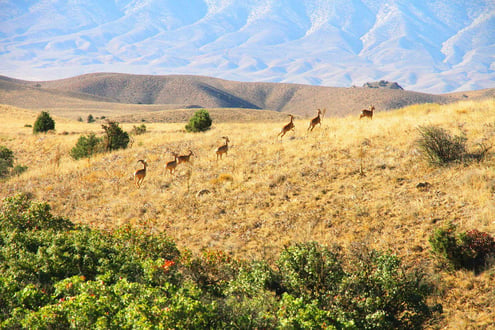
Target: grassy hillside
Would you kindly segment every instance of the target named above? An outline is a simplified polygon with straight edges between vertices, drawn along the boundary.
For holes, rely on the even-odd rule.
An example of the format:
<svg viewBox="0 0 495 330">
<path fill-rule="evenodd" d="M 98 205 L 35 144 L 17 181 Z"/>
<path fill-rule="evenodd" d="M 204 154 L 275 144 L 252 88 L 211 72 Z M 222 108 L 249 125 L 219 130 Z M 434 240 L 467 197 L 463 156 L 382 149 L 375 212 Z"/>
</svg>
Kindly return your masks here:
<svg viewBox="0 0 495 330">
<path fill-rule="evenodd" d="M 135 141 L 130 149 L 97 156 L 89 160 L 74 161 L 67 155 L 81 134 L 102 132 L 100 124 L 87 124 L 56 117 L 56 134 L 32 135 L 31 128 L 23 126 L 34 122 L 38 113 L 2 105 L 0 113 L 0 144 L 14 151 L 17 164 L 28 166 L 27 172 L 1 183 L 0 196 L 5 197 L 20 191 L 27 192 L 52 205 L 54 213 L 97 228 L 108 229 L 129 224 L 153 231 L 166 231 L 179 245 L 197 251 L 205 247 L 219 248 L 235 256 L 272 258 L 289 242 L 317 241 L 326 244 L 336 243 L 346 247 L 359 243 L 398 254 L 407 262 L 424 264 L 436 276 L 440 290 L 438 300 L 445 307 L 441 326 L 448 328 L 495 328 L 495 311 L 494 268 L 477 275 L 467 271 L 446 271 L 431 254 L 428 239 L 434 229 L 453 221 L 461 230 L 477 229 L 495 235 L 495 159 L 491 155 L 484 162 L 436 168 L 426 164 L 415 144 L 419 125 L 438 125 L 455 135 L 466 134 L 470 150 L 476 150 L 479 141 L 495 145 L 495 99 L 476 102 L 469 101 L 446 105 L 428 104 L 412 106 L 387 113 L 377 113 L 372 121 L 355 117 L 323 118 L 323 125 L 308 133 L 308 120 L 295 120 L 296 130 L 279 141 L 276 137 L 284 122 L 244 123 L 216 123 L 214 129 L 201 134 L 185 133 L 183 124 L 147 123 L 148 133 L 134 137 Z M 186 153 L 190 148 L 197 155 L 191 165 L 180 165 L 175 175 L 166 174 L 164 165 L 173 158 L 171 152 Z M 149 165 L 147 176 L 140 190 L 133 185 L 132 173 L 141 166 L 136 163 L 138 159 L 147 159 Z M 223 143 L 221 136 L 229 136 L 232 145 L 227 156 L 217 162 L 214 149 Z M 133 123 L 123 123 L 124 129 L 131 131 Z M 425 182 L 430 183 L 425 189 L 416 186 Z M 198 192 L 205 189 L 209 192 L 199 196 Z"/>
</svg>

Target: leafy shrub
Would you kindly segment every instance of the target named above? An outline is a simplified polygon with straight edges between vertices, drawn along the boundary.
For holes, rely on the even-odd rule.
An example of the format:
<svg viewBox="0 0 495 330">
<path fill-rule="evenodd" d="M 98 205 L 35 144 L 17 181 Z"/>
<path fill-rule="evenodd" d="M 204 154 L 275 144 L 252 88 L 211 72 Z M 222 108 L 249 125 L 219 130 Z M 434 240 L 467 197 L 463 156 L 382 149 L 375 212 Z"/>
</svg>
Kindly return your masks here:
<svg viewBox="0 0 495 330">
<path fill-rule="evenodd" d="M 454 268 L 458 269 L 463 268 L 473 270 L 478 272 L 484 269 L 490 256 L 495 256 L 495 239 L 486 232 L 481 232 L 475 229 L 461 233 L 456 233 L 456 227 L 452 224 L 444 228 L 436 229 L 429 240 L 433 252 L 439 255 L 449 262 Z"/>
<path fill-rule="evenodd" d="M 152 233 L 126 226 L 111 233 L 76 226 L 69 221 L 53 216 L 48 205 L 30 200 L 26 194 L 5 198 L 0 209 L 0 328 L 111 328 L 245 329 L 260 328 L 329 328 L 389 329 L 404 328 L 419 329 L 432 316 L 433 310 L 425 303 L 431 288 L 421 272 L 403 268 L 398 257 L 373 251 L 349 256 L 315 243 L 296 244 L 288 247 L 282 252 L 274 268 L 264 261 L 248 260 L 235 260 L 225 252 L 208 250 L 195 257 L 185 250 L 182 254 L 164 233 Z"/>
<path fill-rule="evenodd" d="M 194 113 L 193 117 L 190 118 L 189 122 L 185 127 L 186 131 L 191 132 L 200 132 L 208 130 L 211 127 L 212 123 L 209 113 L 207 110 L 201 109 L 203 110 L 199 110 Z"/>
<path fill-rule="evenodd" d="M 2 146 L 0 146 L 0 177 L 4 177 L 8 175 L 9 171 L 9 169 L 13 167 L 14 157 L 14 155 L 12 151 L 6 147 Z"/>
<path fill-rule="evenodd" d="M 104 143 L 106 151 L 110 151 L 119 149 L 123 149 L 127 148 L 128 144 L 129 144 L 130 138 L 128 133 L 122 130 L 122 129 L 117 122 L 109 121 L 108 120 L 108 124 L 101 125 L 105 132 L 105 136 Z"/>
<path fill-rule="evenodd" d="M 221 311 L 223 320 L 232 328 L 246 329 L 250 328 L 255 329 L 267 329 L 276 328 L 277 322 L 277 316 L 274 312 L 279 308 L 278 298 L 273 292 L 274 284 L 279 281 L 275 272 L 265 262 L 259 261 L 254 261 L 248 264 L 243 262 L 238 268 L 238 272 L 229 281 L 223 292 L 226 297 Z"/>
<path fill-rule="evenodd" d="M 197 283 L 199 287 L 215 295 L 221 295 L 230 280 L 234 279 L 238 270 L 238 264 L 227 254 L 221 251 L 219 250 L 205 250 L 197 257 L 184 260 L 188 270 L 188 275 Z"/>
<path fill-rule="evenodd" d="M 0 226 L 1 230 L 14 230 L 18 231 L 51 229 L 56 230 L 73 229 L 73 224 L 68 220 L 58 217 L 53 216 L 50 211 L 51 207 L 46 203 L 34 203 L 27 194 L 21 193 L 14 196 L 5 198 L 0 209 Z"/>
<path fill-rule="evenodd" d="M 145 134 L 147 130 L 146 125 L 144 124 L 139 125 L 141 126 L 133 126 L 132 134 L 137 135 Z"/>
<path fill-rule="evenodd" d="M 441 305 L 428 306 L 427 298 L 432 292 L 433 286 L 429 284 L 425 277 L 425 273 L 419 269 L 408 269 L 401 265 L 401 260 L 396 256 L 376 251 L 368 251 L 361 249 L 355 256 L 349 258 L 349 268 L 341 283 L 339 290 L 333 301 L 335 314 L 335 318 L 343 322 L 352 324 L 359 329 L 421 329 L 426 321 L 432 318 L 434 312 L 441 312 Z"/>
<path fill-rule="evenodd" d="M 284 289 L 291 294 L 297 296 L 307 296 L 311 299 L 325 299 L 324 296 L 335 292 L 344 274 L 338 254 L 331 251 L 327 248 L 323 247 L 313 241 L 312 243 L 301 243 L 286 247 L 280 256 L 277 263 L 281 277 L 281 284 Z"/>
<path fill-rule="evenodd" d="M 95 122 L 95 120 L 92 114 L 89 114 L 87 118 L 87 123 L 91 123 Z"/>
<path fill-rule="evenodd" d="M 447 131 L 442 128 L 431 126 L 420 126 L 418 130 L 421 136 L 417 141 L 417 144 L 423 153 L 426 159 L 433 165 L 445 165 L 452 162 L 463 160 L 466 154 L 466 144 L 467 138 L 462 136 L 452 136 Z"/>
<path fill-rule="evenodd" d="M 50 117 L 49 113 L 43 111 L 37 118 L 34 124 L 33 128 L 33 132 L 34 134 L 42 132 L 47 132 L 55 129 L 55 124 L 54 120 Z"/>
<path fill-rule="evenodd" d="M 95 133 L 91 133 L 86 136 L 80 136 L 75 146 L 71 149 L 70 154 L 72 158 L 76 159 L 85 158 L 89 158 L 94 154 L 103 151 L 103 139 L 96 137 Z"/>
<path fill-rule="evenodd" d="M 358 253 L 347 257 L 346 263 L 341 255 L 315 243 L 304 243 L 289 247 L 282 253 L 278 262 L 282 279 L 282 286 L 289 289 L 284 297 L 286 304 L 282 314 L 289 327 L 302 328 L 315 326 L 309 322 L 313 319 L 318 319 L 325 324 L 339 328 L 347 327 L 385 329 L 408 328 L 419 329 L 433 314 L 434 309 L 428 305 L 426 300 L 433 288 L 424 281 L 424 274 L 420 271 L 406 271 L 398 257 L 380 252 L 363 249 Z"/>
</svg>

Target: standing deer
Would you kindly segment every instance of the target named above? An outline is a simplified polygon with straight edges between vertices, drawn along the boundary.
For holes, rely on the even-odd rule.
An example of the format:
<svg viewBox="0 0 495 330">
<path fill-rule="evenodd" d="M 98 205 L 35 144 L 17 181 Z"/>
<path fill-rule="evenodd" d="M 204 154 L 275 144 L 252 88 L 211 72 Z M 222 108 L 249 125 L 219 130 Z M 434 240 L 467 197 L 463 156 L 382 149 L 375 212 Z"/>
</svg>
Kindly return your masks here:
<svg viewBox="0 0 495 330">
<path fill-rule="evenodd" d="M 228 144 L 230 141 L 228 137 L 226 136 L 221 137 L 224 139 L 225 139 L 225 144 L 221 146 L 216 149 L 217 161 L 218 159 L 218 158 L 222 159 L 222 155 L 225 154 L 227 155 L 228 148 Z"/>
<path fill-rule="evenodd" d="M 291 130 L 295 130 L 295 126 L 293 122 L 293 120 L 294 116 L 290 114 L 288 115 L 290 118 L 290 122 L 283 127 L 281 131 L 277 136 L 277 137 L 280 136 L 281 140 L 285 134 L 289 131 Z"/>
<path fill-rule="evenodd" d="M 322 112 L 320 109 L 317 109 L 318 112 L 316 117 L 312 119 L 311 120 L 308 129 L 308 131 L 312 131 L 317 124 L 319 124 L 321 128 L 321 117 L 325 114 L 326 110 L 325 108 Z"/>
<path fill-rule="evenodd" d="M 373 112 L 375 109 L 376 108 L 372 105 L 370 105 L 369 108 L 369 110 L 365 109 L 362 110 L 360 115 L 360 119 L 364 117 L 367 117 L 371 120 L 373 116 Z"/>
<path fill-rule="evenodd" d="M 147 164 L 146 160 L 138 160 L 138 164 L 140 161 L 143 165 L 143 168 L 135 171 L 134 174 L 134 182 L 137 187 L 140 188 L 140 186 L 146 175 L 146 170 Z"/>
<path fill-rule="evenodd" d="M 174 157 L 174 160 L 172 161 L 167 162 L 166 167 L 165 165 L 166 170 L 169 170 L 170 172 L 170 174 L 172 174 L 174 173 L 178 163 L 177 159 L 178 157 L 177 153 L 173 152 L 172 153 Z"/>
<path fill-rule="evenodd" d="M 195 154 L 191 151 L 193 150 L 189 150 L 189 154 L 187 155 L 181 155 L 177 157 L 178 161 L 178 164 L 185 163 L 191 162 L 190 161 L 190 157 Z"/>
</svg>

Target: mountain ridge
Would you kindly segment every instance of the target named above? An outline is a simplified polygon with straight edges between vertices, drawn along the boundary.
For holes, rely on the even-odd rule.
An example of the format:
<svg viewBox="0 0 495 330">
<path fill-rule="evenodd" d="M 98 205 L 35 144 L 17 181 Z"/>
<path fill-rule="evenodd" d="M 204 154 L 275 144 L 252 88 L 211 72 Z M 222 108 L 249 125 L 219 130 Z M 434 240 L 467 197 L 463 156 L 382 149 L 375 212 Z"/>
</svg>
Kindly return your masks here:
<svg viewBox="0 0 495 330">
<path fill-rule="evenodd" d="M 493 58 L 495 49 L 495 13 L 495 3 L 487 0 L 465 3 L 453 3 L 447 0 L 421 1 L 376 0 L 299 1 L 287 0 L 193 0 L 180 3 L 156 0 L 140 1 L 123 0 L 104 2 L 96 1 L 57 3 L 36 1 L 27 3 L 8 0 L 1 5 L 0 22 L 0 74 L 33 80 L 58 79 L 90 72 L 118 72 L 159 75 L 200 75 L 245 82 L 273 82 L 345 87 L 381 80 L 395 81 L 408 90 L 431 93 L 477 90 L 494 87 L 495 73 Z"/>
</svg>

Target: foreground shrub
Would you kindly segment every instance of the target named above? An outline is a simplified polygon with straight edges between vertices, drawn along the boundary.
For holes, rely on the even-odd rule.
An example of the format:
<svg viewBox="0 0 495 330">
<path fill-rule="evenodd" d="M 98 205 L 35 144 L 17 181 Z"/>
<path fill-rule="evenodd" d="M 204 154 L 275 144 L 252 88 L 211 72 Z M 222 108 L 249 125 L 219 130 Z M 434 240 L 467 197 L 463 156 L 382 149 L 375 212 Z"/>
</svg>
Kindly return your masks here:
<svg viewBox="0 0 495 330">
<path fill-rule="evenodd" d="M 297 244 L 285 248 L 282 252 L 277 263 L 281 277 L 281 283 L 284 290 L 295 296 L 306 296 L 310 299 L 325 300 L 327 295 L 331 295 L 335 293 L 345 274 L 342 268 L 340 256 L 327 248 L 313 242 L 311 243 Z"/>
<path fill-rule="evenodd" d="M 2 203 L 0 210 L 0 229 L 3 231 L 15 231 L 38 230 L 61 230 L 72 229 L 73 225 L 70 221 L 60 217 L 53 216 L 51 213 L 51 208 L 49 204 L 41 202 L 42 203 L 35 203 L 31 201 L 29 195 L 21 193 L 11 197 L 5 198 Z"/>
<path fill-rule="evenodd" d="M 341 251 L 313 243 L 302 243 L 289 246 L 282 252 L 274 268 L 264 261 L 250 260 L 235 260 L 225 252 L 208 250 L 195 257 L 187 251 L 181 254 L 173 242 L 163 233 L 151 233 L 126 226 L 114 232 L 104 232 L 76 226 L 70 222 L 52 215 L 47 204 L 32 201 L 25 194 L 4 199 L 0 212 L 0 328 L 38 328 L 42 329 L 63 328 L 86 329 L 94 328 L 225 329 L 272 329 L 276 328 L 307 329 L 319 328 L 390 329 L 405 328 L 420 329 L 433 315 L 433 309 L 425 303 L 432 290 L 422 272 L 404 268 L 399 258 L 389 254 L 366 250 L 360 254 L 344 255 Z"/>
<path fill-rule="evenodd" d="M 42 132 L 47 132 L 55 129 L 55 123 L 53 119 L 51 117 L 48 112 L 43 112 L 40 113 L 40 114 L 37 118 L 34 124 L 33 128 L 33 132 L 34 134 Z"/>
<path fill-rule="evenodd" d="M 487 266 L 487 262 L 490 257 L 495 257 L 495 239 L 486 232 L 481 232 L 475 229 L 457 234 L 455 225 L 451 224 L 445 228 L 436 229 L 429 240 L 433 251 L 451 264 L 456 269 L 464 268 L 478 272 L 482 271 Z"/>
<path fill-rule="evenodd" d="M 201 132 L 210 129 L 212 122 L 208 111 L 203 109 L 199 110 L 194 113 L 193 117 L 190 118 L 189 122 L 185 127 L 186 131 L 191 132 Z"/>
<path fill-rule="evenodd" d="M 88 158 L 97 153 L 103 151 L 103 139 L 96 137 L 95 133 L 91 133 L 86 136 L 80 136 L 75 146 L 71 149 L 70 154 L 73 159 Z"/>
</svg>

